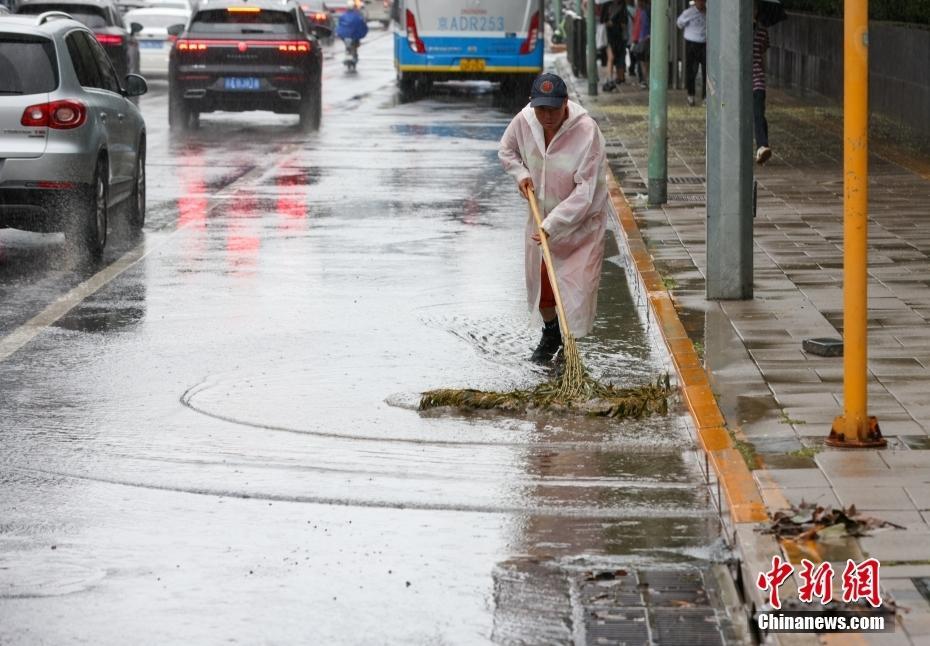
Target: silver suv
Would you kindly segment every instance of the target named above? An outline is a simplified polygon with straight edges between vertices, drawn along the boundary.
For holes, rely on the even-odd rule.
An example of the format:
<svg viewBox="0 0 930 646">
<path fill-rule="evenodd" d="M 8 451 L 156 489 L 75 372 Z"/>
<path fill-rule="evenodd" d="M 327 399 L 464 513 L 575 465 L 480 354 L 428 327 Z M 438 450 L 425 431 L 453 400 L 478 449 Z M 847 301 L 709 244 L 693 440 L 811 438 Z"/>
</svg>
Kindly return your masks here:
<svg viewBox="0 0 930 646">
<path fill-rule="evenodd" d="M 50 12 L 35 16 L 0 16 L 0 225 L 39 231 L 62 230 L 79 251 L 92 258 L 100 258 L 107 240 L 108 216 L 113 205 L 129 199 L 129 220 L 132 226 L 141 228 L 145 217 L 145 124 L 140 110 L 129 100 L 148 91 L 143 77 L 129 73 L 121 83 L 106 52 L 88 28 L 61 12 Z"/>
</svg>

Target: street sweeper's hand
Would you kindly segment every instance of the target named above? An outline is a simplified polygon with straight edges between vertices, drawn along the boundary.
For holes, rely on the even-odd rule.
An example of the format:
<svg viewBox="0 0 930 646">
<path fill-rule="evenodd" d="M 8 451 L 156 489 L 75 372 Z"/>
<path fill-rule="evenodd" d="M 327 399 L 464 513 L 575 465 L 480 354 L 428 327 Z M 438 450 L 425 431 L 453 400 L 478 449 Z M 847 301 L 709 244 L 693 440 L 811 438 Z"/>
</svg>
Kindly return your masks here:
<svg viewBox="0 0 930 646">
<path fill-rule="evenodd" d="M 528 199 L 528 192 L 535 190 L 533 182 L 531 178 L 525 178 L 519 182 L 518 187 L 524 199 Z"/>
<path fill-rule="evenodd" d="M 532 240 L 538 245 L 542 244 L 541 243 L 540 237 L 538 232 L 531 235 Z M 545 234 L 547 241 L 549 237 L 549 236 L 548 232 L 543 229 L 543 233 Z"/>
</svg>

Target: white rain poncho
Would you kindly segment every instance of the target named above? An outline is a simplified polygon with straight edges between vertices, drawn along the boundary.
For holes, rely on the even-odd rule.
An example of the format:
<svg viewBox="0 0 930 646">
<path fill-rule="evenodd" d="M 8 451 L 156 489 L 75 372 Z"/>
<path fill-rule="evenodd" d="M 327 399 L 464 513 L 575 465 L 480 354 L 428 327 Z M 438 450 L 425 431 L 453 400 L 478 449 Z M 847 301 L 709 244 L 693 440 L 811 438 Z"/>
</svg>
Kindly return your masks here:
<svg viewBox="0 0 930 646">
<path fill-rule="evenodd" d="M 512 120 L 501 141 L 499 155 L 505 170 L 519 182 L 527 177 L 532 179 L 549 240 L 555 271 L 571 333 L 577 339 L 590 332 L 596 313 L 597 294 L 604 252 L 604 237 L 607 213 L 610 206 L 606 178 L 606 162 L 604 139 L 596 123 L 581 105 L 568 101 L 569 115 L 546 150 L 542 126 L 536 118 L 533 108 L 528 105 Z M 540 298 L 542 253 L 539 245 L 530 238 L 537 230 L 531 212 L 527 221 L 525 239 L 525 269 L 528 303 L 531 313 L 537 313 Z"/>
</svg>

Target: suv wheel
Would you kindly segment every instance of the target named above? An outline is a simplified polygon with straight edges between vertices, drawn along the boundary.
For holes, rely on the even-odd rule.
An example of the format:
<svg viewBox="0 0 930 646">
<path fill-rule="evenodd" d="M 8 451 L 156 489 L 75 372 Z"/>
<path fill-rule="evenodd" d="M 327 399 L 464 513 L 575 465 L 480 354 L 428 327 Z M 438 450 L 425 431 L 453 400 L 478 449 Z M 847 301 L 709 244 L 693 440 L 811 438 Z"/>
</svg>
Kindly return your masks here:
<svg viewBox="0 0 930 646">
<path fill-rule="evenodd" d="M 79 205 L 66 233 L 67 238 L 74 242 L 79 254 L 92 260 L 99 260 L 102 256 L 107 239 L 108 219 L 108 178 L 107 165 L 105 159 L 101 158 L 97 163 L 93 180 L 91 186 L 82 192 Z"/>
<path fill-rule="evenodd" d="M 192 118 L 192 111 L 182 98 L 172 91 L 169 96 L 168 109 L 169 129 L 186 130 L 191 126 Z"/>
<path fill-rule="evenodd" d="M 299 126 L 303 131 L 315 130 L 319 130 L 321 122 L 322 105 L 321 102 L 321 84 L 319 80 L 311 90 L 311 94 L 308 98 L 306 95 L 301 99 L 299 110 Z"/>
<path fill-rule="evenodd" d="M 144 225 L 146 212 L 146 149 L 145 139 L 141 138 L 138 147 L 136 168 L 130 206 L 129 221 L 130 225 L 136 229 L 140 229 Z"/>
</svg>

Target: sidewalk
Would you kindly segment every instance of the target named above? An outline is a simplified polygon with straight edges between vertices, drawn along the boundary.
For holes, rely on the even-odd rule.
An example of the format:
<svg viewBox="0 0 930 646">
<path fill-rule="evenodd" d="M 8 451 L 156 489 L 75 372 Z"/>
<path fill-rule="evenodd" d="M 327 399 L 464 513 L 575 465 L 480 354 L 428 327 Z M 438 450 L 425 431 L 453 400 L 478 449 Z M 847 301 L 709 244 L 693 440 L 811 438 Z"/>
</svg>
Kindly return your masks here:
<svg viewBox="0 0 930 646">
<path fill-rule="evenodd" d="M 842 336 L 842 113 L 839 106 L 808 103 L 770 88 L 767 110 L 774 158 L 764 167 L 757 167 L 758 210 L 755 222 L 754 300 L 713 302 L 705 301 L 704 108 L 687 108 L 683 90 L 669 93 L 669 203 L 663 208 L 646 208 L 644 199 L 647 162 L 647 92 L 627 84 L 614 93 L 586 96 L 586 81 L 574 79 L 580 100 L 598 119 L 612 152 L 610 165 L 635 218 L 635 224 L 705 370 L 732 441 L 751 470 L 752 481 L 734 479 L 747 498 L 760 495 L 769 514 L 805 500 L 836 508 L 854 505 L 860 512 L 906 527 L 871 531 L 871 536 L 809 546 L 781 545 L 794 559 L 830 560 L 841 573 L 846 559 L 879 558 L 884 595 L 904 608 L 894 635 L 861 635 L 863 644 L 930 644 L 930 605 L 917 586 L 930 583 L 930 224 L 930 153 L 889 124 L 878 124 L 881 135 L 871 141 L 869 413 L 876 416 L 889 447 L 884 450 L 838 450 L 823 446 L 834 417 L 842 413 L 842 358 L 822 358 L 802 352 L 804 338 Z M 743 532 L 744 548 L 756 539 Z"/>
</svg>

